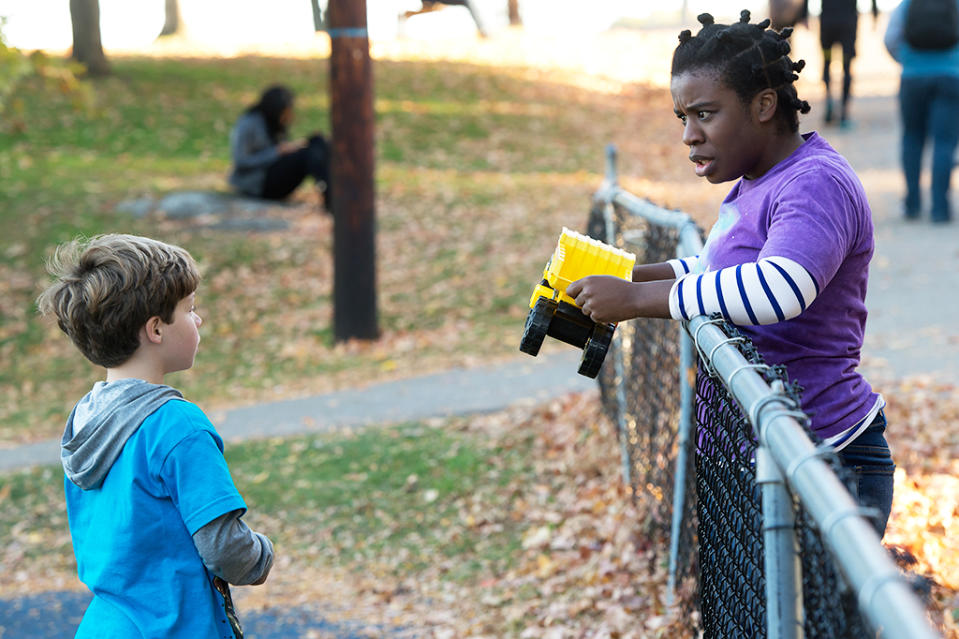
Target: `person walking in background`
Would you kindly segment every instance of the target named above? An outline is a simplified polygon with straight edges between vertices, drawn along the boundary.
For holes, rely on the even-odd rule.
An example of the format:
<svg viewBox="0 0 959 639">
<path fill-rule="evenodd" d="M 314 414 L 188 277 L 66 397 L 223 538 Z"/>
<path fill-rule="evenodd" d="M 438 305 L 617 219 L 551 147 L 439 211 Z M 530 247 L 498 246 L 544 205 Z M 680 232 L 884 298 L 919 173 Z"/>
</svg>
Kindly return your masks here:
<svg viewBox="0 0 959 639">
<path fill-rule="evenodd" d="M 309 176 L 313 178 L 320 190 L 325 210 L 331 211 L 330 168 L 330 145 L 320 133 L 314 133 L 304 140 L 288 140 L 289 128 L 295 118 L 293 91 L 282 85 L 273 85 L 264 90 L 257 102 L 244 111 L 231 132 L 230 142 L 233 166 L 229 179 L 231 185 L 245 195 L 273 200 L 285 199 Z"/>
<path fill-rule="evenodd" d="M 823 80 L 825 87 L 825 114 L 824 119 L 827 124 L 835 121 L 835 106 L 831 91 L 831 66 L 833 49 L 837 45 L 841 45 L 842 57 L 842 84 L 839 113 L 839 126 L 844 129 L 850 127 L 849 109 L 852 81 L 852 61 L 856 54 L 856 46 L 859 12 L 856 0 L 822 0 L 819 31 L 823 58 Z M 878 16 L 877 0 L 872 0 L 872 12 L 874 21 Z"/>
<path fill-rule="evenodd" d="M 76 634 L 76 638 L 123 639 L 134 637 L 163 637 L 169 639 L 233 639 L 242 637 L 227 584 L 264 584 L 273 564 L 273 545 L 267 537 L 250 529 L 241 519 L 247 508 L 234 484 L 224 458 L 222 440 L 202 410 L 164 382 L 166 374 L 191 368 L 199 345 L 202 320 L 195 309 L 195 293 L 200 277 L 196 264 L 186 250 L 151 239 L 127 235 L 107 235 L 68 243 L 58 249 L 48 267 L 56 279 L 37 299 L 41 314 L 52 317 L 87 359 L 106 369 L 105 376 L 77 403 L 66 422 L 61 447 L 67 513 L 79 578 L 94 593 Z"/>
<path fill-rule="evenodd" d="M 907 220 L 918 219 L 922 210 L 920 183 L 922 156 L 927 138 L 932 138 L 931 218 L 934 223 L 946 223 L 951 220 L 950 185 L 956 147 L 959 142 L 959 119 L 956 115 L 956 108 L 959 103 L 959 0 L 904 0 L 892 11 L 883 42 L 890 54 L 902 67 L 899 95 L 902 132 L 901 159 L 906 185 L 903 214 Z"/>
</svg>

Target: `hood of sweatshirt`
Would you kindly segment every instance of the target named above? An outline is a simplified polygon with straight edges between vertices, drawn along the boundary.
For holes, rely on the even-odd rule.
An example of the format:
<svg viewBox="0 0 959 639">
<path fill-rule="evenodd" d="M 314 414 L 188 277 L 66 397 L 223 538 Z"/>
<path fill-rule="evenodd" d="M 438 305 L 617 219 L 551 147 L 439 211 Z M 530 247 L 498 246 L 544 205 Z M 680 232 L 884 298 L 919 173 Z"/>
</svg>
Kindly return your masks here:
<svg viewBox="0 0 959 639">
<path fill-rule="evenodd" d="M 61 441 L 61 461 L 67 478 L 83 490 L 98 488 L 129 438 L 139 427 L 146 418 L 171 399 L 182 399 L 182 394 L 171 386 L 153 384 L 140 379 L 124 379 L 112 382 L 97 382 L 89 393 L 78 402 L 69 416 Z"/>
</svg>

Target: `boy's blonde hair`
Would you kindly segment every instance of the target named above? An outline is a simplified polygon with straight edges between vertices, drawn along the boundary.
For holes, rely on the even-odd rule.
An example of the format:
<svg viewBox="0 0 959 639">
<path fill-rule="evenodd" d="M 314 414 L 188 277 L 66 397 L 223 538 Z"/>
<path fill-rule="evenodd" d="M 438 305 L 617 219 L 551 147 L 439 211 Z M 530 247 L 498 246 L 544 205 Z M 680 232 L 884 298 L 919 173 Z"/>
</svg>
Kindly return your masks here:
<svg viewBox="0 0 959 639">
<path fill-rule="evenodd" d="M 155 240 L 132 235 L 108 234 L 86 239 L 78 239 L 60 246 L 47 264 L 48 271 L 57 279 L 37 299 L 38 310 L 45 316 L 55 315 L 59 326 L 92 363 L 109 368 L 117 366 L 127 361 L 140 346 L 139 331 L 152 316 L 159 316 L 165 323 L 172 323 L 176 304 L 196 290 L 200 277 L 196 263 L 185 249 Z"/>
</svg>

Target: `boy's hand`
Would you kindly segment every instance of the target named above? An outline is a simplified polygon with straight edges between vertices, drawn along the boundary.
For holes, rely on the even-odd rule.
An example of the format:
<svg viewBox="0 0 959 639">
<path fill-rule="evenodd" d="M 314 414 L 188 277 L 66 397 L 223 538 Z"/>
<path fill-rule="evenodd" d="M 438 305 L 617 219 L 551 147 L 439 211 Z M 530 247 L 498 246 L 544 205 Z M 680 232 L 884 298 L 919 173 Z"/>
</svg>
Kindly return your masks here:
<svg viewBox="0 0 959 639">
<path fill-rule="evenodd" d="M 620 278 L 606 275 L 598 275 L 585 277 L 570 284 L 567 288 L 566 293 L 575 300 L 580 309 L 596 323 L 613 323 L 636 317 L 631 304 L 632 284 Z"/>
</svg>

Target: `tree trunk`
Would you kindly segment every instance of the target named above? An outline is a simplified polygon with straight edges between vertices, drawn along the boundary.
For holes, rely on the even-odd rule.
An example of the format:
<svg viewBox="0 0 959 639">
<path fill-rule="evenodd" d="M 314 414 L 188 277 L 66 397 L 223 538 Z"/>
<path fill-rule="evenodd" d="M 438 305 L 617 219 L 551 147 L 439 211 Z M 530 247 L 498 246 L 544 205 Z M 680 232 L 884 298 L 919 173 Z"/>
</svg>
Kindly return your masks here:
<svg viewBox="0 0 959 639">
<path fill-rule="evenodd" d="M 110 66 L 104 53 L 101 40 L 99 0 L 70 0 L 70 7 L 73 35 L 73 45 L 71 57 L 85 66 L 88 74 L 94 76 L 106 75 L 110 73 Z"/>
<path fill-rule="evenodd" d="M 321 8 L 319 4 L 319 0 L 311 0 L 314 28 L 315 32 L 320 32 L 325 30 L 325 26 Z"/>
<path fill-rule="evenodd" d="M 330 0 L 327 10 L 328 33 L 331 40 L 330 69 L 330 101 L 332 132 L 332 158 L 331 162 L 334 272 L 333 290 L 334 306 L 334 335 L 337 342 L 354 338 L 368 340 L 377 338 L 379 334 L 377 315 L 375 234 L 374 161 L 374 122 L 372 69 L 367 28 L 366 0 Z"/>
<path fill-rule="evenodd" d="M 508 0 L 508 8 L 509 24 L 512 26 L 520 26 L 522 23 L 519 11 L 518 0 Z"/>
<path fill-rule="evenodd" d="M 475 2 L 472 0 L 464 0 L 463 4 L 467 7 L 477 27 L 480 36 L 484 38 L 488 37 L 485 27 L 475 6 Z"/>
<path fill-rule="evenodd" d="M 181 28 L 181 21 L 179 7 L 179 0 L 165 0 L 165 22 L 159 36 L 167 36 L 177 34 Z"/>
</svg>

